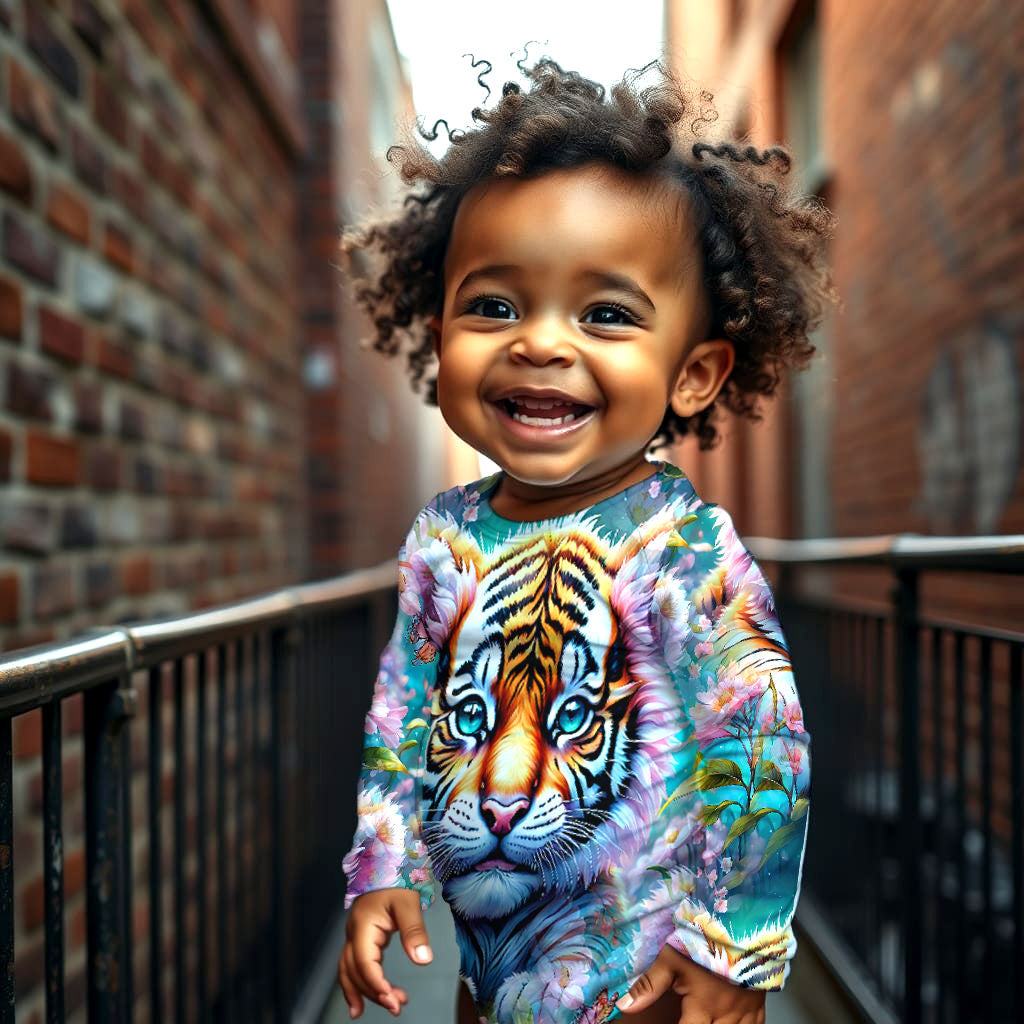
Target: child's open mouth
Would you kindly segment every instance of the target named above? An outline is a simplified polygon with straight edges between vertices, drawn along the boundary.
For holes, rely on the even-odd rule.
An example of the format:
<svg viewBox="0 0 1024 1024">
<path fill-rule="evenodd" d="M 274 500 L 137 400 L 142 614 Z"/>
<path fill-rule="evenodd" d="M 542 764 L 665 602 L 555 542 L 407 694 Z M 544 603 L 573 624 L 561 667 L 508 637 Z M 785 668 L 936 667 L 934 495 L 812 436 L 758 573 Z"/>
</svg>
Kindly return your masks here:
<svg viewBox="0 0 1024 1024">
<path fill-rule="evenodd" d="M 495 404 L 512 421 L 527 427 L 551 430 L 563 429 L 579 422 L 594 412 L 593 406 L 575 401 L 568 397 L 537 397 L 518 394 L 500 399 Z"/>
</svg>

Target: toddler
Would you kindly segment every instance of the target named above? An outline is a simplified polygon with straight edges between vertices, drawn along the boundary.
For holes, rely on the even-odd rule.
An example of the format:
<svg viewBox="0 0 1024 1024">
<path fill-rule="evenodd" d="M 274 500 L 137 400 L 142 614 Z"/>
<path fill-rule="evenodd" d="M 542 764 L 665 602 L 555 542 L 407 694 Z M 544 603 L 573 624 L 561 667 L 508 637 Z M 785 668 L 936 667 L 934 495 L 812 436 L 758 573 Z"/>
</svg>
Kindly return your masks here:
<svg viewBox="0 0 1024 1024">
<path fill-rule="evenodd" d="M 808 818 L 809 741 L 771 591 L 724 510 L 699 498 L 683 471 L 646 453 L 691 433 L 703 449 L 716 442 L 716 408 L 757 418 L 757 396 L 773 394 L 785 369 L 804 365 L 814 350 L 807 340 L 832 292 L 823 258 L 830 214 L 785 187 L 786 153 L 697 140 L 714 115 L 706 93 L 693 108 L 684 87 L 655 65 L 610 91 L 544 58 L 527 71 L 528 92 L 509 82 L 494 108 L 474 110 L 474 130 L 450 133 L 450 149 L 437 160 L 415 141 L 390 152 L 412 190 L 399 214 L 345 239 L 346 251 L 376 253 L 384 262 L 357 293 L 375 323 L 377 349 L 406 353 L 411 373 L 457 434 L 501 467 L 496 475 L 437 495 L 418 515 L 400 551 L 398 624 L 383 655 L 369 716 L 355 842 L 344 864 L 351 912 L 338 975 L 353 1018 L 369 998 L 399 1015 L 409 996 L 383 976 L 381 952 L 394 931 L 415 963 L 432 957 L 420 910 L 439 888 L 453 913 L 462 962 L 459 1024 L 596 1024 L 625 1015 L 639 1022 L 763 1023 L 765 992 L 783 987 L 795 949 L 792 927 Z"/>
</svg>

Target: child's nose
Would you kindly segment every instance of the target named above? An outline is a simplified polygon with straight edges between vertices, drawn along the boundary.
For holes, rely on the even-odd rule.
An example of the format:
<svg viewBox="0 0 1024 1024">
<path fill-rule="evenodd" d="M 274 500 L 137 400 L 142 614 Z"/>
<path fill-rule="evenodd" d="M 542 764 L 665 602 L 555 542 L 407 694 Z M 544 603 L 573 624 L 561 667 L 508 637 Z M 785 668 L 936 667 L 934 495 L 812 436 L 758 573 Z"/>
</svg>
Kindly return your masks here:
<svg viewBox="0 0 1024 1024">
<path fill-rule="evenodd" d="M 513 359 L 544 367 L 553 363 L 569 366 L 576 361 L 576 350 L 564 327 L 550 320 L 544 320 L 530 324 L 524 324 L 519 334 L 510 346 L 510 354 Z"/>
</svg>

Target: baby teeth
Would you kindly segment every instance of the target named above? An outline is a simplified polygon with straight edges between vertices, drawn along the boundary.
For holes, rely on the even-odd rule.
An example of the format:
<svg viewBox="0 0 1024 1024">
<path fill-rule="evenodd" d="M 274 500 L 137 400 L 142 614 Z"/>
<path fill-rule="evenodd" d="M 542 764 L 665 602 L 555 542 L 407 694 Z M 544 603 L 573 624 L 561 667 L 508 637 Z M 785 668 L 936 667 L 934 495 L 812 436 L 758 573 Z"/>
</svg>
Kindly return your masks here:
<svg viewBox="0 0 1024 1024">
<path fill-rule="evenodd" d="M 515 412 L 511 417 L 517 421 L 529 425 L 550 427 L 548 426 L 564 425 L 573 422 L 576 418 L 574 414 L 569 414 L 560 418 L 548 418 L 534 417 Z"/>
</svg>

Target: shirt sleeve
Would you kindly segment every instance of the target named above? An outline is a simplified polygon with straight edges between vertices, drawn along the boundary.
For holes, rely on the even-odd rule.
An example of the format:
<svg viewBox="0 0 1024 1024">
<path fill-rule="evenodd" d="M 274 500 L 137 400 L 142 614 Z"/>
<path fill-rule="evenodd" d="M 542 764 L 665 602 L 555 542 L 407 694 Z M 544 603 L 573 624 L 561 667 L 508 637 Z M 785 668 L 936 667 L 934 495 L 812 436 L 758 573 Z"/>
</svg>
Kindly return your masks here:
<svg viewBox="0 0 1024 1024">
<path fill-rule="evenodd" d="M 704 967 L 744 987 L 768 990 L 783 988 L 796 947 L 792 923 L 799 890 L 808 818 L 810 773 L 809 744 L 787 646 L 769 586 L 756 562 L 741 542 L 727 513 L 709 504 L 682 530 L 671 571 L 684 581 L 689 599 L 689 630 L 665 656 L 691 727 L 679 771 L 662 813 L 683 820 L 691 839 L 689 890 L 676 908 L 668 944 Z"/>
<path fill-rule="evenodd" d="M 424 907 L 434 899 L 434 879 L 422 834 L 420 791 L 431 701 L 436 672 L 437 649 L 428 638 L 422 618 L 422 605 L 411 582 L 407 552 L 416 545 L 417 521 L 399 552 L 399 606 L 396 624 L 381 657 L 370 708 L 365 721 L 365 740 L 357 800 L 357 824 L 352 847 L 342 864 L 347 878 L 346 907 L 365 892 L 391 888 L 411 888 L 419 892 Z"/>
</svg>

